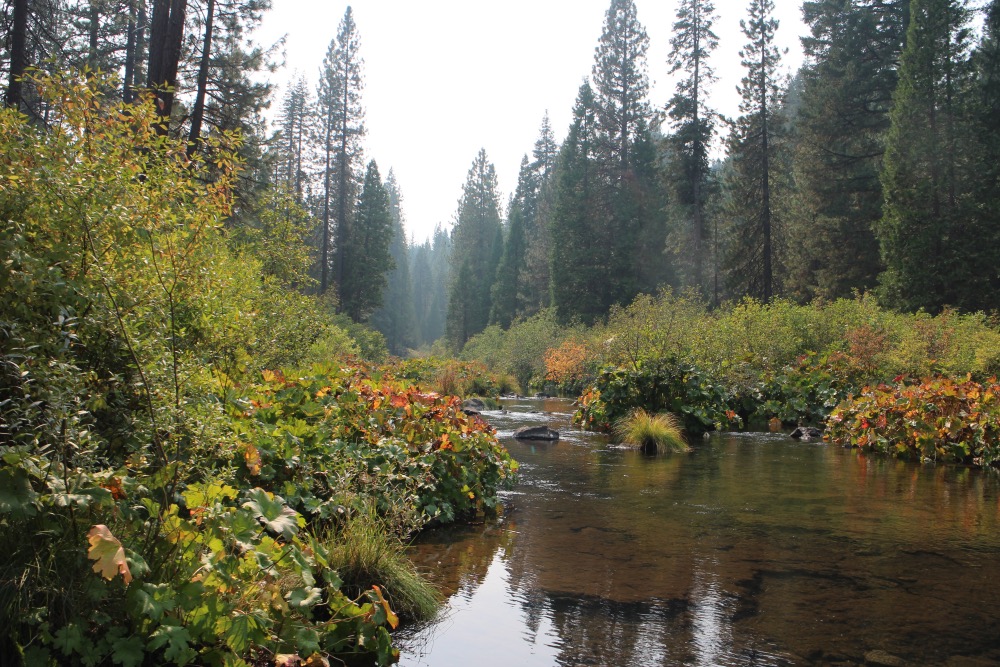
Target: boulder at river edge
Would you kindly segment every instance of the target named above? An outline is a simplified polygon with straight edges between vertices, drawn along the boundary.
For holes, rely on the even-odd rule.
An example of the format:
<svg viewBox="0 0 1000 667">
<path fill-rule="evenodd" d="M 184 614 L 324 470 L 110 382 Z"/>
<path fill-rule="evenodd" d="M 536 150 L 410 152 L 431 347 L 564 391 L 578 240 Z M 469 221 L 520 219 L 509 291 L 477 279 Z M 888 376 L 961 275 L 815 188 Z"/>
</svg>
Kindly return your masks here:
<svg viewBox="0 0 1000 667">
<path fill-rule="evenodd" d="M 533 440 L 541 440 L 554 441 L 559 439 L 559 433 L 545 426 L 527 426 L 519 429 L 514 432 L 514 438 L 518 439 Z"/>
<path fill-rule="evenodd" d="M 800 426 L 793 431 L 790 435 L 793 438 L 802 440 L 806 440 L 822 438 L 823 432 L 818 428 L 809 426 L 809 427 Z"/>
</svg>

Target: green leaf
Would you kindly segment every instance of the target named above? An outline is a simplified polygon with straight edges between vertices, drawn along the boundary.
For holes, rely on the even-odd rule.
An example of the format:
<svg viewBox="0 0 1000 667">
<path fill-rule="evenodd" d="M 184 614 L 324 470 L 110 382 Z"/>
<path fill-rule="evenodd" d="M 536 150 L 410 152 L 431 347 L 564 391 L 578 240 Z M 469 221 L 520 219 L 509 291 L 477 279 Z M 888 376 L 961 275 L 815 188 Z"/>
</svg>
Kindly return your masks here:
<svg viewBox="0 0 1000 667">
<path fill-rule="evenodd" d="M 227 646 L 237 654 L 244 654 L 251 646 L 261 643 L 266 640 L 266 635 L 263 631 L 264 625 L 256 615 L 238 613 L 233 616 L 219 619 L 215 629 L 222 635 Z"/>
<path fill-rule="evenodd" d="M 8 514 L 21 520 L 33 517 L 38 512 L 34 504 L 39 495 L 32 488 L 29 480 L 25 472 L 19 469 L 2 469 L 0 473 L 0 515 Z"/>
<path fill-rule="evenodd" d="M 191 638 L 189 631 L 186 627 L 165 625 L 157 628 L 153 633 L 148 645 L 149 650 L 158 650 L 166 646 L 164 653 L 165 659 L 179 665 L 184 665 L 190 662 L 197 656 L 197 652 L 189 646 Z"/>
<path fill-rule="evenodd" d="M 132 636 L 125 638 L 119 638 L 112 642 L 112 658 L 115 663 L 127 667 L 141 667 L 144 657 L 144 646 L 143 641 L 138 637 Z"/>
<path fill-rule="evenodd" d="M 54 636 L 53 645 L 68 657 L 74 653 L 82 654 L 84 642 L 90 643 L 84 636 L 82 629 L 76 623 L 71 623 L 57 630 Z"/>
<path fill-rule="evenodd" d="M 302 627 L 296 632 L 295 639 L 297 647 L 300 653 L 307 655 L 311 655 L 320 651 L 320 635 L 315 629 L 308 627 Z"/>
<path fill-rule="evenodd" d="M 316 605 L 321 599 L 322 593 L 321 589 L 312 587 L 300 588 L 295 589 L 285 596 L 290 606 L 297 608 L 310 608 Z"/>
<path fill-rule="evenodd" d="M 279 535 L 290 541 L 297 533 L 299 529 L 298 520 L 298 513 L 285 505 L 282 498 L 267 492 L 260 488 L 256 488 L 248 493 L 249 500 L 242 506 L 255 514 L 257 520 L 266 530 L 275 535 Z"/>
</svg>

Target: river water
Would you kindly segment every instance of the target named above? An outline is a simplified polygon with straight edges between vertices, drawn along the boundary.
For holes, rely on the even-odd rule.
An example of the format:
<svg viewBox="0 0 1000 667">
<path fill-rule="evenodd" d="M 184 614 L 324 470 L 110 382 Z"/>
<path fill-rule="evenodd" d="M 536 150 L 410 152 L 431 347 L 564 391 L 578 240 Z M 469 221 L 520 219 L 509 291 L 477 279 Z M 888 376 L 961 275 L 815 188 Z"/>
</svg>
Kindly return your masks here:
<svg viewBox="0 0 1000 667">
<path fill-rule="evenodd" d="M 848 665 L 897 659 L 911 665 L 1000 666 L 1000 480 L 995 472 L 869 458 L 824 443 L 800 443 L 782 435 L 717 435 L 694 443 L 693 453 L 647 457 L 572 426 L 569 401 L 552 399 L 507 401 L 508 411 L 484 414 L 521 466 L 518 487 L 504 496 L 504 517 L 483 525 L 429 533 L 413 546 L 411 556 L 448 595 L 447 608 L 432 622 L 397 632 L 402 665 L 410 667 L 728 665 Z M 518 442 L 510 437 L 516 427 L 546 423 L 563 434 L 556 443 Z"/>
</svg>

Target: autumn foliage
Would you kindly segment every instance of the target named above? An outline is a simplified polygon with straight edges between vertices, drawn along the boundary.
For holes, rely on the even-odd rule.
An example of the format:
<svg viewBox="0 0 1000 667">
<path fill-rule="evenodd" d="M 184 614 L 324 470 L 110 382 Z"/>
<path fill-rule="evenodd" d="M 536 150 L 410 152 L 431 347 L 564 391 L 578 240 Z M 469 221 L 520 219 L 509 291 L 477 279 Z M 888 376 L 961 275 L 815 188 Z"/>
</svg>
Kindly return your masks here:
<svg viewBox="0 0 1000 667">
<path fill-rule="evenodd" d="M 833 413 L 828 421 L 828 438 L 838 444 L 908 458 L 991 466 L 1000 462 L 1000 385 L 994 377 L 982 383 L 966 378 L 960 381 L 941 376 L 913 382 L 899 376 L 893 383 L 864 387 L 858 396 L 845 401 Z"/>
</svg>

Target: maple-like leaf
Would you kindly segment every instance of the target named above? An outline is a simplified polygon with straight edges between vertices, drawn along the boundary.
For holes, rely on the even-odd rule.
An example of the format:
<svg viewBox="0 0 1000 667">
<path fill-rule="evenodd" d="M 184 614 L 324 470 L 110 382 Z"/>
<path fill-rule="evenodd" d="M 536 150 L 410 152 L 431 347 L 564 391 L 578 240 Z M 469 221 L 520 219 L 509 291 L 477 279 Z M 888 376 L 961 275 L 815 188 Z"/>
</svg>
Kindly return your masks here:
<svg viewBox="0 0 1000 667">
<path fill-rule="evenodd" d="M 133 579 L 127 563 L 123 545 L 113 535 L 106 525 L 100 524 L 92 527 L 86 536 L 91 546 L 88 551 L 88 558 L 96 561 L 93 567 L 94 571 L 109 581 L 117 575 L 121 574 L 127 586 Z"/>
</svg>

